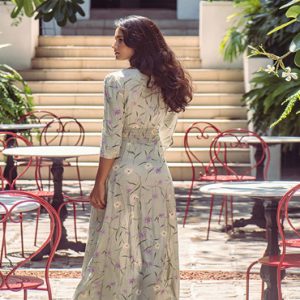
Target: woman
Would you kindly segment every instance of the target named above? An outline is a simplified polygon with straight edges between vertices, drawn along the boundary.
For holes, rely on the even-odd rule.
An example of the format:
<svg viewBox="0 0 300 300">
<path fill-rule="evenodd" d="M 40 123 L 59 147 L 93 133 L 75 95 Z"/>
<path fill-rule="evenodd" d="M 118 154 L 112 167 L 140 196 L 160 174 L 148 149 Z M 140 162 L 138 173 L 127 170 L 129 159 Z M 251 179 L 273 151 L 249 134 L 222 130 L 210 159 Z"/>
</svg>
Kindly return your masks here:
<svg viewBox="0 0 300 300">
<path fill-rule="evenodd" d="M 105 105 L 100 160 L 94 187 L 90 195 L 92 207 L 90 222 L 89 236 L 83 266 L 82 279 L 75 293 L 74 299 L 79 300 L 147 299 L 152 300 L 179 299 L 179 276 L 176 207 L 172 179 L 164 157 L 164 150 L 172 144 L 172 135 L 175 128 L 178 112 L 183 111 L 192 97 L 191 84 L 181 66 L 168 46 L 156 25 L 148 18 L 137 16 L 130 16 L 118 21 L 115 33 L 114 53 L 117 60 L 129 60 L 130 68 L 109 74 L 105 79 Z"/>
</svg>

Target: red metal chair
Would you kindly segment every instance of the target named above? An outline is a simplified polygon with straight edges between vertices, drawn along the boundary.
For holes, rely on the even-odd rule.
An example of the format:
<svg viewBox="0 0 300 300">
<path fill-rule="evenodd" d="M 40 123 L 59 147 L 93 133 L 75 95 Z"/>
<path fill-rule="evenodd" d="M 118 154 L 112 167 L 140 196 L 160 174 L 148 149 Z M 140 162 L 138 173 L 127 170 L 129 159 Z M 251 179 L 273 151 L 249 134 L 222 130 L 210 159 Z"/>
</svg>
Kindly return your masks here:
<svg viewBox="0 0 300 300">
<path fill-rule="evenodd" d="M 18 191 L 0 191 L 0 210 L 5 211 L 4 217 L 0 221 L 8 227 L 18 223 L 18 216 L 25 206 L 34 208 L 38 206 L 44 209 L 46 213 L 42 215 L 45 223 L 45 229 L 43 233 L 43 237 L 39 239 L 39 243 L 38 247 L 26 249 L 26 257 L 23 259 L 15 259 L 13 256 L 9 257 L 8 263 L 4 267 L 0 267 L 0 290 L 16 292 L 23 291 L 24 299 L 27 299 L 28 290 L 38 290 L 47 291 L 48 299 L 52 300 L 52 294 L 49 276 L 49 269 L 61 237 L 61 223 L 58 214 L 48 202 L 41 198 L 28 192 Z M 44 272 L 44 276 L 22 275 L 22 268 L 32 260 L 37 255 L 47 247 L 50 247 L 50 251 L 49 255 L 44 261 L 43 268 L 40 262 L 39 265 L 39 269 L 42 268 Z M 6 199 L 3 199 L 4 196 L 14 198 L 13 202 L 8 205 Z M 29 222 L 28 228 L 33 221 L 28 212 L 28 218 L 25 220 Z M 28 231 L 28 235 L 33 231 Z M 8 250 L 8 256 L 10 256 L 10 252 Z M 0 250 L 3 251 L 3 245 Z M 2 237 L 6 238 L 3 233 Z"/>
<path fill-rule="evenodd" d="M 61 133 L 59 137 L 59 145 L 61 145 L 69 139 L 69 145 L 76 146 L 81 146 L 84 144 L 85 136 L 85 132 L 84 128 L 80 122 L 76 118 L 67 116 L 63 116 L 58 118 L 60 122 L 62 128 Z M 80 172 L 79 165 L 79 159 L 77 156 L 74 161 L 68 162 L 64 161 L 64 167 L 70 167 L 75 166 L 78 180 L 79 191 L 79 195 L 75 197 L 71 197 L 65 194 L 64 196 L 66 200 L 59 209 L 59 211 L 66 205 L 71 204 L 73 209 L 73 215 L 74 229 L 75 241 L 78 242 L 77 229 L 77 205 L 81 203 L 83 210 L 85 204 L 89 204 L 89 197 L 84 195 L 82 189 Z M 74 131 L 77 134 L 74 138 Z M 70 139 L 73 135 L 73 140 L 70 141 Z M 73 133 L 71 137 L 71 133 Z"/>
<path fill-rule="evenodd" d="M 41 130 L 39 145 L 65 145 L 80 146 L 84 144 L 85 136 L 85 131 L 83 126 L 76 118 L 69 116 L 59 116 L 47 111 L 34 111 L 24 116 L 23 120 L 27 120 L 31 118 L 40 122 L 48 121 L 47 125 Z M 73 207 L 73 214 L 75 238 L 77 243 L 77 207 L 76 209 L 77 204 L 81 204 L 84 210 L 84 204 L 89 203 L 88 197 L 83 195 L 79 165 L 79 158 L 76 156 L 75 161 L 69 162 L 64 161 L 64 167 L 75 167 L 78 179 L 79 193 L 78 197 L 69 197 L 65 195 L 67 199 L 66 204 L 71 204 Z M 42 174 L 41 170 L 44 166 L 48 167 L 48 177 L 49 187 L 50 189 L 51 171 L 52 161 L 45 159 L 38 159 L 37 176 L 38 178 L 42 178 Z"/>
<path fill-rule="evenodd" d="M 277 296 L 278 300 L 282 300 L 281 282 L 283 273 L 281 272 L 289 268 L 300 268 L 300 253 L 295 251 L 296 248 L 300 248 L 300 232 L 297 228 L 299 225 L 298 218 L 292 218 L 289 213 L 290 202 L 293 200 L 299 201 L 300 183 L 287 192 L 281 199 L 278 205 L 276 219 L 280 240 L 280 248 L 279 255 L 269 256 L 265 256 L 250 264 L 246 273 L 246 300 L 249 300 L 249 289 L 250 273 L 254 265 L 258 264 L 276 268 L 277 290 Z M 264 299 L 264 282 L 262 282 L 262 290 L 261 299 Z M 298 195 L 294 194 L 298 193 Z"/>
<path fill-rule="evenodd" d="M 32 123 L 43 124 L 45 125 L 44 129 L 38 130 L 38 140 L 39 145 L 49 145 L 53 143 L 60 139 L 60 133 L 62 130 L 62 125 L 59 120 L 56 114 L 45 110 L 36 110 L 29 112 L 21 117 L 18 122 L 22 124 L 25 123 Z M 39 178 L 41 187 L 43 188 L 43 183 L 41 171 L 41 167 L 48 166 L 48 185 L 50 190 L 51 180 L 51 173 L 50 168 L 52 164 L 51 161 L 44 159 L 39 159 L 32 163 L 37 162 L 37 166 L 38 178 Z M 30 133 L 30 139 L 32 143 L 32 136 Z M 24 158 L 25 164 L 28 158 Z M 49 128 L 51 127 L 51 133 Z"/>
<path fill-rule="evenodd" d="M 43 189 L 39 179 L 38 162 L 37 162 L 31 158 L 30 159 L 18 156 L 10 156 L 6 158 L 6 164 L 4 172 L 0 166 L 1 171 L 0 174 L 1 185 L 0 190 L 14 190 L 19 189 L 17 182 L 26 174 L 30 167 L 34 167 L 34 172 L 37 186 L 36 190 L 29 191 L 39 197 L 49 198 L 53 197 L 53 192 L 45 191 Z M 0 141 L 1 151 L 7 148 L 19 146 L 20 147 L 32 146 L 31 142 L 23 136 L 20 135 L 13 132 L 8 132 L 2 131 L 0 134 Z M 37 218 L 35 231 L 37 236 L 38 226 L 38 218 Z M 21 230 L 22 233 L 22 222 L 20 222 Z M 22 238 L 22 249 L 24 243 Z M 36 244 L 36 238 L 35 241 Z"/>
<path fill-rule="evenodd" d="M 204 163 L 203 158 L 196 154 L 192 147 L 193 145 L 198 146 L 200 142 L 208 143 L 210 144 L 212 140 L 220 131 L 217 127 L 210 123 L 206 122 L 195 122 L 186 130 L 184 138 L 184 143 L 185 151 L 191 165 L 192 171 L 192 179 L 190 187 L 186 204 L 185 213 L 183 222 L 183 226 L 185 226 L 187 218 L 191 200 L 192 195 L 194 187 L 195 181 L 205 182 L 210 181 L 216 182 L 219 179 L 215 177 L 217 170 L 212 158 L 207 164 Z M 200 172 L 196 172 L 200 167 Z M 213 176 L 213 178 L 210 177 Z"/>
<path fill-rule="evenodd" d="M 213 140 L 210 147 L 210 157 L 214 159 L 215 164 L 219 164 L 221 168 L 217 168 L 216 174 L 219 181 L 249 181 L 257 179 L 258 173 L 262 180 L 266 180 L 270 163 L 270 151 L 268 146 L 264 140 L 256 133 L 245 129 L 238 128 L 225 131 L 218 134 Z M 228 209 L 227 196 L 222 199 L 224 199 L 220 213 L 219 220 L 222 213 L 223 207 L 225 211 L 225 226 L 228 227 Z M 231 220 L 233 224 L 233 197 L 230 197 L 230 208 Z M 213 203 L 211 203 L 208 225 L 208 234 L 209 234 L 211 219 L 212 217 Z M 251 147 L 255 152 L 255 161 L 250 159 L 250 164 L 249 159 L 251 152 Z M 238 154 L 239 164 L 236 163 L 236 158 Z"/>
</svg>

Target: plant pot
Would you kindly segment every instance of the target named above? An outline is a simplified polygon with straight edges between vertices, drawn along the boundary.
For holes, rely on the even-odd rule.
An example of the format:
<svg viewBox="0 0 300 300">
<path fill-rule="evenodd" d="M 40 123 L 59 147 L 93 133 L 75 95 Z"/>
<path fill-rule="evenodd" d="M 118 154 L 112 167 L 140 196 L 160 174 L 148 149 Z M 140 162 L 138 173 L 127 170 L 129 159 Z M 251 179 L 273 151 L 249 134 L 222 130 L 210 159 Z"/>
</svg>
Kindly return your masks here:
<svg viewBox="0 0 300 300">
<path fill-rule="evenodd" d="M 232 63 L 224 61 L 223 56 L 220 52 L 220 44 L 225 34 L 227 29 L 231 26 L 232 23 L 227 21 L 227 17 L 238 11 L 233 6 L 233 2 L 227 1 L 214 1 L 216 2 L 200 1 L 200 54 L 201 64 L 203 68 L 242 68 L 242 56 L 239 57 L 234 61 Z"/>
<path fill-rule="evenodd" d="M 10 44 L 10 46 L 0 49 L 0 63 L 9 65 L 14 68 L 19 70 L 31 68 L 31 60 L 35 54 L 35 49 L 38 44 L 39 30 L 39 21 L 33 18 L 23 17 L 20 23 L 16 26 L 12 25 L 15 20 L 10 17 L 10 13 L 14 7 L 10 2 L 6 2 L 6 4 L 0 1 L 0 19 L 1 43 Z"/>
<path fill-rule="evenodd" d="M 252 87 L 251 86 L 250 81 L 252 80 L 253 76 L 260 68 L 264 68 L 268 65 L 272 65 L 273 64 L 272 60 L 265 57 L 248 57 L 244 52 L 243 59 L 244 76 L 245 92 L 246 92 L 250 91 Z"/>
</svg>

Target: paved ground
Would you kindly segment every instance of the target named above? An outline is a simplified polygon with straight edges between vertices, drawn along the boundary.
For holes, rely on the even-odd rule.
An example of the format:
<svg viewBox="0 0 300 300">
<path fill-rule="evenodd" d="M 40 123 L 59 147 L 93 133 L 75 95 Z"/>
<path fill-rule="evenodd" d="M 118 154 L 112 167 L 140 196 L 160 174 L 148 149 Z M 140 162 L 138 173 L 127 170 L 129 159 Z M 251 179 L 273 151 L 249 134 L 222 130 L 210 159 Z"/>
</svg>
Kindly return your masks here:
<svg viewBox="0 0 300 300">
<path fill-rule="evenodd" d="M 182 221 L 187 192 L 188 183 L 176 182 L 177 213 L 179 225 L 179 235 L 181 282 L 181 299 L 204 300 L 213 300 L 245 299 L 245 286 L 244 273 L 249 264 L 263 254 L 266 244 L 264 230 L 254 226 L 248 226 L 231 234 L 224 233 L 217 221 L 217 216 L 220 206 L 220 198 L 216 203 L 213 223 L 209 241 L 205 241 L 209 203 L 209 199 L 200 195 L 196 190 L 194 195 L 187 226 L 183 229 Z M 54 299 L 67 300 L 72 299 L 72 294 L 79 280 L 81 266 L 83 254 L 68 250 L 59 250 L 52 267 L 54 271 L 51 279 L 53 290 Z M 283 285 L 285 300 L 300 299 L 300 277 L 296 276 L 287 278 Z M 19 229 L 15 227 L 9 231 L 8 238 L 10 260 L 18 260 L 19 247 Z M 252 200 L 236 199 L 234 207 L 234 218 L 247 218 L 251 213 Z M 78 219 L 79 233 L 79 240 L 85 241 L 87 233 L 89 212 L 80 210 Z M 260 299 L 260 282 L 259 277 L 257 273 L 251 283 L 251 299 Z M 32 222 L 25 226 L 26 246 L 31 247 L 33 242 L 31 233 L 33 226 Z M 21 293 L 1 292 L 0 300 L 12 299 L 17 300 L 22 298 Z M 36 272 L 41 268 L 41 261 L 26 265 L 25 271 Z M 31 291 L 28 299 L 47 299 L 44 292 L 37 292 Z M 64 184 L 66 193 L 75 193 L 76 184 L 68 182 Z M 70 240 L 73 234 L 72 219 L 68 218 L 65 224 L 68 229 Z M 84 182 L 84 188 L 87 193 L 91 188 L 92 182 Z M 45 230 L 43 223 L 41 221 L 40 231 Z M 258 267 L 255 271 L 259 271 Z"/>
</svg>

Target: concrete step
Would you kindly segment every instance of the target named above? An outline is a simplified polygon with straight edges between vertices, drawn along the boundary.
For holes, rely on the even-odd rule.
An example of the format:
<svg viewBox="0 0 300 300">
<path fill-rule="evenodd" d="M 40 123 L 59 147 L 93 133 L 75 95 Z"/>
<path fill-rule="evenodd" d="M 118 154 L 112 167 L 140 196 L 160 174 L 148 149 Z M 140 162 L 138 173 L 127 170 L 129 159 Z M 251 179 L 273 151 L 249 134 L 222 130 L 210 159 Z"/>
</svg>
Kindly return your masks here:
<svg viewBox="0 0 300 300">
<path fill-rule="evenodd" d="M 74 69 L 78 68 L 79 69 L 86 68 L 90 69 L 115 68 L 129 68 L 129 61 L 118 61 L 112 57 L 80 58 L 66 57 L 62 58 L 58 57 L 52 57 L 50 58 L 36 58 L 32 59 L 32 68 L 36 69 L 37 68 L 51 68 L 70 69 Z M 179 59 L 184 68 L 200 68 L 201 64 L 199 59 L 191 58 L 181 58 Z"/>
<path fill-rule="evenodd" d="M 50 106 L 51 105 L 62 105 L 60 104 L 69 105 L 104 105 L 104 98 L 102 93 L 88 93 L 82 94 L 72 93 L 74 94 L 66 93 L 35 93 L 33 95 L 35 104 L 38 105 Z M 241 105 L 242 94 L 222 93 L 194 93 L 193 98 L 191 105 Z"/>
<path fill-rule="evenodd" d="M 88 46 L 90 47 L 82 46 L 47 46 L 45 47 L 38 47 L 36 50 L 36 57 L 101 57 L 101 56 L 114 58 L 114 55 L 112 47 L 107 47 Z M 175 53 L 179 57 L 188 57 L 199 58 L 199 47 L 175 47 L 171 47 Z"/>
<path fill-rule="evenodd" d="M 99 32 L 97 36 L 39 36 L 39 46 L 95 46 L 99 47 L 100 46 L 111 46 L 113 42 L 113 36 L 99 36 Z M 199 47 L 199 36 L 167 36 L 166 41 L 169 46 L 184 46 L 188 45 L 188 47 Z"/>
<path fill-rule="evenodd" d="M 212 119 L 204 118 L 202 119 L 199 118 L 195 119 L 179 119 L 176 126 L 176 132 L 181 133 L 185 132 L 187 128 L 188 128 L 195 122 L 210 122 L 222 131 L 234 128 L 246 128 L 248 127 L 246 118 L 233 119 L 233 118 L 229 119 L 221 118 Z M 99 118 L 94 119 L 91 118 L 87 119 L 77 119 L 83 126 L 86 132 L 102 132 L 102 124 L 103 120 Z M 71 127 L 68 129 L 72 132 L 76 132 L 79 128 Z M 45 120 L 46 123 L 49 120 Z"/>
<path fill-rule="evenodd" d="M 116 28 L 79 28 L 63 27 L 61 33 L 63 35 L 72 35 L 76 36 L 76 35 L 97 36 L 101 35 L 105 36 L 109 36 L 111 37 L 114 35 L 115 29 Z M 164 36 L 194 36 L 199 34 L 199 29 L 197 28 L 178 29 L 176 28 L 170 29 L 166 29 L 162 28 L 161 31 Z"/>
<path fill-rule="evenodd" d="M 25 70 L 20 72 L 25 80 L 58 80 L 62 81 L 69 80 L 103 80 L 106 75 L 120 69 L 48 69 L 39 69 Z M 217 69 L 187 69 L 187 71 L 191 76 L 193 80 L 214 81 L 243 81 L 243 75 L 241 70 Z"/>
<path fill-rule="evenodd" d="M 191 168 L 190 163 L 168 163 L 168 164 L 173 180 L 178 181 L 187 180 L 191 180 L 192 176 L 192 172 Z M 80 171 L 81 177 L 85 180 L 95 180 L 96 172 L 97 172 L 98 162 L 80 162 Z M 77 180 L 76 171 L 75 167 L 66 167 L 64 170 L 64 176 L 63 174 L 65 180 Z M 241 173 L 245 168 L 249 167 L 249 163 L 236 163 L 234 164 L 230 164 L 236 171 Z M 34 170 L 30 170 L 25 174 L 27 175 L 21 178 L 25 179 L 30 179 L 34 178 Z M 48 178 L 47 170 L 43 170 L 42 174 L 43 174 L 44 178 Z M 199 165 L 199 173 L 201 170 L 201 166 Z"/>
<path fill-rule="evenodd" d="M 245 107 L 237 106 L 226 106 L 188 106 L 185 112 L 179 113 L 178 118 L 186 118 L 190 119 L 195 118 L 209 118 L 213 119 L 218 118 L 238 118 L 242 116 L 246 118 L 247 111 Z M 80 106 L 78 105 L 74 106 L 61 105 L 57 106 L 36 106 L 36 109 L 50 111 L 59 116 L 68 116 L 78 118 L 103 118 L 104 112 L 104 106 L 98 105 L 94 106 L 90 105 Z"/>
<path fill-rule="evenodd" d="M 63 29 L 70 28 L 76 28 L 74 29 L 83 28 L 89 28 L 87 29 L 94 28 L 101 29 L 105 28 L 106 29 L 115 30 L 115 20 L 117 19 L 90 19 L 88 20 L 79 20 L 75 23 L 71 24 L 67 24 Z M 161 20 L 155 19 L 153 20 L 160 29 L 160 30 L 167 29 L 198 29 L 199 24 L 199 20 L 179 20 L 175 18 L 173 19 L 159 19 Z"/>
<path fill-rule="evenodd" d="M 90 93 L 103 92 L 103 81 L 28 81 L 28 83 L 31 88 L 33 93 Z M 243 82 L 239 81 L 230 81 L 232 82 L 224 81 L 193 81 L 193 86 L 194 92 L 199 93 L 243 93 L 244 89 Z"/>
<path fill-rule="evenodd" d="M 144 16 L 150 18 L 154 20 L 162 20 L 166 19 L 168 20 L 172 20 L 177 18 L 177 15 L 176 10 L 168 9 L 149 9 L 151 8 L 143 9 L 130 8 L 124 9 L 126 8 L 121 8 L 113 9 L 115 8 L 105 9 L 98 9 L 93 8 L 91 11 L 90 19 L 93 20 L 97 19 L 95 20 L 118 19 L 128 15 L 137 15 Z"/>
</svg>

